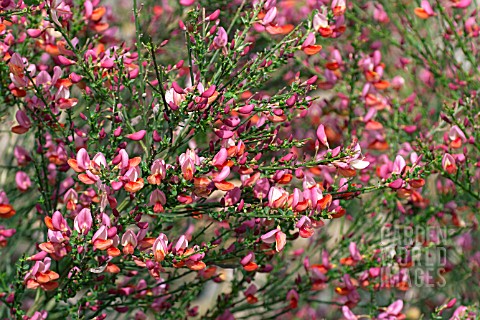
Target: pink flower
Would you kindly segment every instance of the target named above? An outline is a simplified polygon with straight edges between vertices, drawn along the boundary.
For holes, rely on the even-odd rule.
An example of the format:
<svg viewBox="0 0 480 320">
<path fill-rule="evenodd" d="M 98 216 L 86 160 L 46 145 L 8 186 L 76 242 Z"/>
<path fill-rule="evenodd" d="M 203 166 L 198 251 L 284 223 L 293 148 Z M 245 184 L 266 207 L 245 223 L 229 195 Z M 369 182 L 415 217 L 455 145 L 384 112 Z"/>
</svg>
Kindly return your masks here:
<svg viewBox="0 0 480 320">
<path fill-rule="evenodd" d="M 343 306 L 342 308 L 342 312 L 346 320 L 358 320 L 358 317 L 352 312 L 348 306 Z"/>
<path fill-rule="evenodd" d="M 187 249 L 188 245 L 188 241 L 184 234 L 178 240 L 175 245 L 174 247 L 175 251 L 174 253 L 178 255 L 179 254 L 183 254 L 183 252 Z"/>
<path fill-rule="evenodd" d="M 166 199 L 165 194 L 160 190 L 156 189 L 151 193 L 150 197 L 149 206 L 154 206 L 154 207 L 153 211 L 156 213 L 160 213 L 164 211 L 163 207 L 166 203 Z"/>
<path fill-rule="evenodd" d="M 165 179 L 166 175 L 166 165 L 164 160 L 162 159 L 157 159 L 152 163 L 151 170 L 151 175 L 147 177 L 147 181 L 151 184 L 158 185 L 160 185 L 163 179 Z"/>
<path fill-rule="evenodd" d="M 64 18 L 69 18 L 72 14 L 69 6 L 62 2 L 64 1 L 62 0 L 50 0 L 51 16 L 52 20 L 58 25 L 61 26 L 61 24 L 59 20 L 58 21 L 58 16 L 60 16 Z"/>
<path fill-rule="evenodd" d="M 430 4 L 427 0 L 422 0 L 421 3 L 421 8 L 416 8 L 414 11 L 417 16 L 422 19 L 427 19 L 432 16 L 434 16 L 436 15 L 433 10 Z"/>
<path fill-rule="evenodd" d="M 397 155 L 395 160 L 393 164 L 393 167 L 392 174 L 401 174 L 406 166 L 406 163 L 403 157 L 399 155 Z"/>
<path fill-rule="evenodd" d="M 12 82 L 15 86 L 20 88 L 28 86 L 29 81 L 27 77 L 26 78 L 24 70 L 26 67 L 26 59 L 24 62 L 24 59 L 17 53 L 13 53 L 12 57 L 11 57 L 8 65 L 10 70 L 10 78 Z"/>
<path fill-rule="evenodd" d="M 265 243 L 270 244 L 275 242 L 276 246 L 276 251 L 278 252 L 282 251 L 286 243 L 286 234 L 281 231 L 279 227 L 261 236 L 261 240 Z"/>
<path fill-rule="evenodd" d="M 66 203 L 67 210 L 73 211 L 74 210 L 75 210 L 78 199 L 78 195 L 76 191 L 74 189 L 70 189 L 65 193 L 64 198 L 64 203 Z"/>
<path fill-rule="evenodd" d="M 193 179 L 193 176 L 196 170 L 195 166 L 200 164 L 200 160 L 198 156 L 196 154 L 194 150 L 188 149 L 185 153 L 181 154 L 179 158 L 179 161 L 184 178 L 189 181 Z"/>
<path fill-rule="evenodd" d="M 142 177 L 141 179 L 141 171 L 138 165 L 134 167 L 132 167 L 127 171 L 123 177 L 124 180 L 127 181 L 124 186 L 124 188 L 127 192 L 134 193 L 138 192 L 140 190 L 144 187 L 144 181 Z"/>
<path fill-rule="evenodd" d="M 92 239 L 93 247 L 99 250 L 106 250 L 110 248 L 113 244 L 113 240 L 108 238 L 108 227 L 104 225 L 102 225 L 98 231 L 93 235 Z"/>
<path fill-rule="evenodd" d="M 77 156 L 76 159 L 78 168 L 83 169 L 81 170 L 86 170 L 90 168 L 90 160 L 89 156 L 87 152 L 84 148 L 82 148 L 77 152 Z"/>
<path fill-rule="evenodd" d="M 346 5 L 345 0 L 333 0 L 331 4 L 332 12 L 333 10 L 334 15 L 338 17 L 344 15 L 346 10 Z"/>
<path fill-rule="evenodd" d="M 403 308 L 403 301 L 401 300 L 397 300 L 394 302 L 386 308 L 385 312 L 380 313 L 378 317 L 378 319 L 386 319 L 393 320 L 399 318 L 397 317 L 401 315 L 401 312 Z"/>
<path fill-rule="evenodd" d="M 223 27 L 219 27 L 217 31 L 217 35 L 216 36 L 213 40 L 214 44 L 214 47 L 218 49 L 221 48 L 225 47 L 228 43 L 228 37 L 227 33 Z"/>
<path fill-rule="evenodd" d="M 319 34 L 323 37 L 329 37 L 332 35 L 333 31 L 329 25 L 328 20 L 325 14 L 319 13 L 314 16 L 313 21 L 313 26 L 315 31 L 319 32 Z"/>
<path fill-rule="evenodd" d="M 31 185 L 31 181 L 29 177 L 26 173 L 22 171 L 18 171 L 16 174 L 15 179 L 18 190 L 22 191 L 23 192 L 27 191 L 30 187 Z"/>
<path fill-rule="evenodd" d="M 182 102 L 185 100 L 185 94 L 179 94 L 175 87 L 166 91 L 165 95 L 165 99 L 167 103 L 172 110 L 177 110 Z M 184 92 L 183 90 L 182 88 L 182 92 Z M 174 84 L 176 84 L 175 81 Z"/>
<path fill-rule="evenodd" d="M 288 198 L 288 194 L 284 189 L 277 187 L 271 187 L 269 192 L 268 195 L 268 205 L 273 208 L 279 208 L 285 205 Z"/>
<path fill-rule="evenodd" d="M 356 261 L 360 261 L 362 258 L 355 242 L 351 242 L 349 245 L 349 251 L 352 258 Z"/>
<path fill-rule="evenodd" d="M 451 144 L 450 144 L 452 148 L 459 148 L 462 146 L 462 142 L 464 142 L 467 140 L 465 135 L 461 129 L 457 126 L 456 125 L 452 126 L 448 134 L 448 137 L 451 142 Z"/>
<path fill-rule="evenodd" d="M 4 229 L 6 228 L 2 225 L 0 225 L 0 248 L 5 247 L 7 244 L 7 239 L 13 236 L 16 232 L 16 230 L 14 229 Z"/>
<path fill-rule="evenodd" d="M 130 229 L 123 234 L 121 241 L 122 246 L 124 247 L 122 252 L 126 255 L 131 254 L 129 255 L 133 254 L 134 250 L 137 245 L 137 237 L 134 232 Z"/>
<path fill-rule="evenodd" d="M 161 233 L 156 239 L 153 244 L 152 248 L 154 256 L 154 260 L 158 262 L 159 262 L 163 261 L 165 257 L 168 252 L 168 240 L 165 234 Z"/>
<path fill-rule="evenodd" d="M 291 205 L 294 210 L 300 212 L 305 210 L 308 208 L 309 204 L 307 198 L 306 200 L 303 193 L 300 189 L 296 188 L 295 187 L 293 194 L 292 201 L 292 205 Z"/>
<path fill-rule="evenodd" d="M 31 126 L 31 122 L 26 113 L 22 110 L 18 110 L 15 116 L 18 123 L 18 125 L 12 127 L 11 131 L 17 134 L 22 134 L 27 132 Z"/>
<path fill-rule="evenodd" d="M 79 234 L 86 235 L 90 230 L 92 226 L 93 222 L 93 221 L 90 209 L 86 208 L 83 208 L 75 218 L 74 221 L 74 228 Z"/>
<path fill-rule="evenodd" d="M 248 271 L 255 271 L 257 268 L 258 270 L 258 265 L 254 262 L 255 258 L 255 256 L 253 252 L 249 252 L 246 256 L 241 259 L 240 262 L 245 270 Z"/>
<path fill-rule="evenodd" d="M 256 198 L 261 199 L 265 198 L 269 193 L 270 188 L 270 184 L 267 178 L 262 178 L 258 180 L 257 181 L 253 189 L 253 193 Z"/>
<path fill-rule="evenodd" d="M 50 230 L 64 232 L 69 232 L 70 230 L 66 220 L 65 219 L 62 215 L 60 211 L 55 211 L 51 218 L 46 216 L 45 221 L 47 225 L 47 226 Z"/>
<path fill-rule="evenodd" d="M 48 291 L 53 290 L 58 287 L 59 283 L 56 281 L 59 277 L 58 273 L 50 270 L 51 260 L 48 256 L 42 261 L 37 261 L 30 271 L 26 275 L 24 279 L 27 289 L 36 289 L 40 287 L 44 290 Z"/>
<path fill-rule="evenodd" d="M 388 14 L 385 11 L 382 5 L 378 3 L 375 3 L 374 11 L 373 16 L 376 21 L 383 23 L 387 23 L 389 20 Z"/>
<path fill-rule="evenodd" d="M 230 174 L 230 167 L 228 166 L 224 166 L 221 171 L 217 174 L 216 174 L 212 180 L 212 181 L 216 182 L 220 182 L 226 179 Z"/>
<path fill-rule="evenodd" d="M 99 152 L 94 156 L 90 164 L 92 168 L 90 169 L 97 171 L 99 171 L 105 168 L 108 168 L 107 162 L 105 157 L 103 153 Z"/>
<path fill-rule="evenodd" d="M 27 150 L 19 146 L 15 146 L 14 151 L 14 155 L 17 160 L 19 166 L 23 167 L 24 166 L 25 166 L 32 160 Z"/>
<path fill-rule="evenodd" d="M 258 289 L 257 288 L 255 285 L 256 284 L 251 284 L 243 293 L 247 299 L 247 302 L 251 304 L 254 304 L 258 302 L 258 298 L 254 296 L 256 294 Z"/>
<path fill-rule="evenodd" d="M 467 312 L 467 307 L 463 306 L 458 306 L 460 307 L 456 308 L 450 320 L 458 320 L 463 319 Z"/>
<path fill-rule="evenodd" d="M 300 236 L 304 238 L 308 238 L 312 236 L 314 234 L 314 230 L 312 226 L 311 219 L 306 216 L 302 216 L 302 217 L 296 225 L 297 229 L 298 227 L 300 231 Z"/>
<path fill-rule="evenodd" d="M 454 174 L 457 170 L 456 162 L 452 155 L 451 155 L 447 153 L 443 156 L 442 161 L 442 166 L 445 171 L 450 174 Z"/>
</svg>

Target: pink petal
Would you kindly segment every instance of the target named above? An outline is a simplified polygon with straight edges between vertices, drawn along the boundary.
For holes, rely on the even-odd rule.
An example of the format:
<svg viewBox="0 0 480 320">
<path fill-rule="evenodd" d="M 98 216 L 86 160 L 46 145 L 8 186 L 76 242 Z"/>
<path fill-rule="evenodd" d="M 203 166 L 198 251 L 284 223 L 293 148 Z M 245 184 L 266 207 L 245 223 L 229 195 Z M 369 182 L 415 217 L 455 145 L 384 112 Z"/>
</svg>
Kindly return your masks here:
<svg viewBox="0 0 480 320">
<path fill-rule="evenodd" d="M 228 166 L 224 166 L 222 170 L 213 180 L 215 182 L 220 182 L 224 180 L 229 176 L 230 172 L 230 167 Z"/>
<path fill-rule="evenodd" d="M 276 247 L 276 251 L 278 252 L 282 251 L 286 243 L 286 234 L 279 230 L 276 234 L 275 237 Z"/>
<path fill-rule="evenodd" d="M 212 164 L 215 166 L 220 166 L 224 164 L 227 159 L 228 155 L 228 153 L 226 149 L 225 148 L 221 148 L 221 149 L 214 157 L 212 161 Z"/>
<path fill-rule="evenodd" d="M 59 62 L 63 65 L 65 66 L 69 66 L 75 64 L 76 62 L 65 57 L 61 55 L 59 55 L 58 58 Z"/>
</svg>

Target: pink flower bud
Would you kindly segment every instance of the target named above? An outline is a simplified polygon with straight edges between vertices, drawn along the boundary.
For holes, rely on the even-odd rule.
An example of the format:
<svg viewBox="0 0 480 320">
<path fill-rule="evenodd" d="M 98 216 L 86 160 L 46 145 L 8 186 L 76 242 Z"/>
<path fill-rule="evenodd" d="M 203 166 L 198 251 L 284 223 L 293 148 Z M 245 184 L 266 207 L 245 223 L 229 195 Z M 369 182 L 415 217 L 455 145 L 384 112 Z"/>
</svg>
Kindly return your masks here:
<svg viewBox="0 0 480 320">
<path fill-rule="evenodd" d="M 190 6 L 194 4 L 195 0 L 180 0 L 180 4 L 183 6 Z"/>
<path fill-rule="evenodd" d="M 239 109 L 238 110 L 239 113 L 244 114 L 249 114 L 253 111 L 254 107 L 254 105 L 252 104 L 248 105 L 246 105 L 242 107 Z"/>
<path fill-rule="evenodd" d="M 206 18 L 209 20 L 212 21 L 217 20 L 220 15 L 220 11 L 221 12 L 218 8 L 216 11 Z"/>
<path fill-rule="evenodd" d="M 322 124 L 321 123 L 317 129 L 316 133 L 318 140 L 321 143 L 328 148 L 329 148 L 329 143 L 328 145 L 327 137 L 325 131 L 324 125 Z"/>
<path fill-rule="evenodd" d="M 146 130 L 140 130 L 140 131 L 127 135 L 126 134 L 126 138 L 136 141 L 142 140 L 144 137 L 146 133 Z"/>
</svg>

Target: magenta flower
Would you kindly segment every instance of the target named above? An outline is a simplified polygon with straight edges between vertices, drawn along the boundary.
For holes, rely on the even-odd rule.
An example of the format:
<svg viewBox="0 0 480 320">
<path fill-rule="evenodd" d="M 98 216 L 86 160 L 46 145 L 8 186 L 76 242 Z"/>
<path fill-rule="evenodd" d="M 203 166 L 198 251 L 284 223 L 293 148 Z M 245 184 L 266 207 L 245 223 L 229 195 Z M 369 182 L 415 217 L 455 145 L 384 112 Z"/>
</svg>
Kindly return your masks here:
<svg viewBox="0 0 480 320">
<path fill-rule="evenodd" d="M 432 16 L 434 16 L 436 15 L 433 10 L 430 4 L 427 0 L 422 0 L 421 3 L 421 7 L 419 8 L 415 8 L 415 10 L 414 11 L 417 16 L 422 19 L 427 19 Z"/>
<path fill-rule="evenodd" d="M 465 315 L 467 314 L 467 307 L 463 306 L 458 306 L 460 307 L 456 308 L 450 320 L 458 320 L 465 319 Z M 470 319 L 469 317 L 468 319 Z"/>
</svg>

